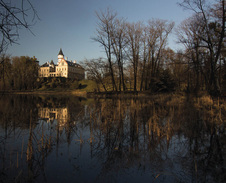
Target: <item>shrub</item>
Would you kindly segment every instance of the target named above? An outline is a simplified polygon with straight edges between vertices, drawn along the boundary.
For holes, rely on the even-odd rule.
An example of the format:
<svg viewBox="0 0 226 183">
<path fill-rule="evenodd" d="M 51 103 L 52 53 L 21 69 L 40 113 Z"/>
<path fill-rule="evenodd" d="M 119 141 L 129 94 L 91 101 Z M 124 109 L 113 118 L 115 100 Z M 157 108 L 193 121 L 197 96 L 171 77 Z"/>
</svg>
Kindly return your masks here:
<svg viewBox="0 0 226 183">
<path fill-rule="evenodd" d="M 175 91 L 176 85 L 175 80 L 174 82 L 173 76 L 169 70 L 168 69 L 161 71 L 161 72 L 159 77 L 156 77 L 152 78 L 149 86 L 152 92 L 171 92 Z"/>
</svg>

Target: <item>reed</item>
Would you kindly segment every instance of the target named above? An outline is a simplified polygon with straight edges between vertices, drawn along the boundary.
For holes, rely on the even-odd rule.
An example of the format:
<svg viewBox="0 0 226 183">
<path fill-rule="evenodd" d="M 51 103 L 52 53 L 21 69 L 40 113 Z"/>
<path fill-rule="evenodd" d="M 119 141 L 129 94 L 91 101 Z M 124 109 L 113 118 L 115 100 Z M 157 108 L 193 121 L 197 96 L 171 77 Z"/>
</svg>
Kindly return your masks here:
<svg viewBox="0 0 226 183">
<path fill-rule="evenodd" d="M 23 137 L 21 150 L 21 160 L 23 157 L 23 151 L 24 141 L 24 137 Z"/>
<path fill-rule="evenodd" d="M 19 166 L 19 154 L 17 150 L 17 169 Z"/>
</svg>

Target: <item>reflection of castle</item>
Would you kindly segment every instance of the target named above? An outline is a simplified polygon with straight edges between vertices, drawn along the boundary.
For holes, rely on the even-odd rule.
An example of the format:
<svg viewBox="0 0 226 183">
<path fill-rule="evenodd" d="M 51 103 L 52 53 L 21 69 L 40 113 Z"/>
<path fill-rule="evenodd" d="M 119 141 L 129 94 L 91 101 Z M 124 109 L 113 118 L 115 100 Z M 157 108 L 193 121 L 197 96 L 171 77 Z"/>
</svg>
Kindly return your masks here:
<svg viewBox="0 0 226 183">
<path fill-rule="evenodd" d="M 47 122 L 51 122 L 55 119 L 57 120 L 60 127 L 64 127 L 69 119 L 68 109 L 66 107 L 64 108 L 49 108 L 45 107 L 47 108 L 39 108 L 39 116 L 42 120 L 43 119 L 47 120 Z"/>
</svg>

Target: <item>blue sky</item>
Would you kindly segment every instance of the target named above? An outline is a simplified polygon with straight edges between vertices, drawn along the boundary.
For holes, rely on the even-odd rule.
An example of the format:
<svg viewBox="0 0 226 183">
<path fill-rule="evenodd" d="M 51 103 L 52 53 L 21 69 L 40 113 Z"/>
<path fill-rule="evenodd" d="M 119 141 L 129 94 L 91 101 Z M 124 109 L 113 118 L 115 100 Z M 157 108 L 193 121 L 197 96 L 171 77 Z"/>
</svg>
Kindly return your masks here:
<svg viewBox="0 0 226 183">
<path fill-rule="evenodd" d="M 7 53 L 13 56 L 28 56 L 32 57 L 34 56 L 39 60 L 41 64 L 53 60 L 56 64 L 57 60 L 57 55 L 61 47 L 65 55 L 70 60 L 76 60 L 81 63 L 85 59 L 97 58 L 101 56 L 104 56 L 103 51 L 99 44 L 92 41 L 91 38 L 95 36 L 95 34 L 97 19 L 95 15 L 95 11 L 103 11 L 107 8 L 110 8 L 118 13 L 118 17 L 125 17 L 128 21 L 133 22 L 141 21 L 146 22 L 150 19 L 155 18 L 167 20 L 175 22 L 177 26 L 190 15 L 189 12 L 185 11 L 176 4 L 182 0 L 31 0 L 38 13 L 40 20 L 31 29 L 35 36 L 28 31 L 23 29 L 20 30 L 20 37 L 18 41 L 19 44 L 15 44 L 9 47 Z M 175 36 L 171 34 L 169 45 L 172 49 L 177 49 L 178 46 L 175 42 Z"/>
</svg>

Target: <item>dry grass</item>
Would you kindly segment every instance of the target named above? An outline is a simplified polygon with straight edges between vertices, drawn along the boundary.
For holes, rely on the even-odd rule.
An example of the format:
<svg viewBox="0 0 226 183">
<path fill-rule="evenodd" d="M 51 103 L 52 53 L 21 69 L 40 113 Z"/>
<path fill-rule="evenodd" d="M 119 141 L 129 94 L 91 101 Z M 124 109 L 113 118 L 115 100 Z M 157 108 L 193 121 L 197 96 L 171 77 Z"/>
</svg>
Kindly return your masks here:
<svg viewBox="0 0 226 183">
<path fill-rule="evenodd" d="M 72 94 L 77 96 L 86 97 L 87 93 L 88 92 L 77 90 L 73 90 L 75 91 L 71 91 L 71 95 Z"/>
<path fill-rule="evenodd" d="M 213 106 L 214 102 L 212 98 L 211 97 L 211 96 L 206 95 L 204 96 L 203 96 L 197 99 L 197 102 L 195 103 L 196 105 L 196 107 L 201 108 L 208 108 L 212 106 Z"/>
<path fill-rule="evenodd" d="M 174 96 L 173 94 L 169 101 L 166 102 L 167 106 L 176 106 L 184 104 L 184 103 L 186 99 L 187 98 L 183 95 L 178 95 L 174 94 Z"/>
<path fill-rule="evenodd" d="M 193 100 L 194 102 L 194 106 L 197 110 L 202 111 L 205 120 L 212 121 L 218 123 L 226 122 L 225 115 L 226 117 L 226 104 L 224 99 L 214 98 L 208 95 L 203 95 L 198 98 L 194 98 Z"/>
</svg>

